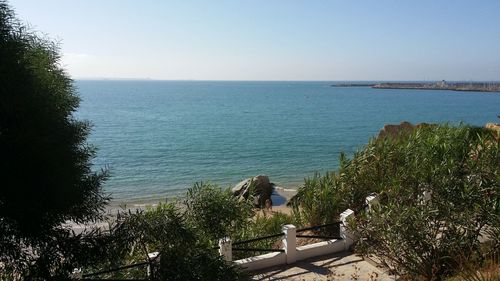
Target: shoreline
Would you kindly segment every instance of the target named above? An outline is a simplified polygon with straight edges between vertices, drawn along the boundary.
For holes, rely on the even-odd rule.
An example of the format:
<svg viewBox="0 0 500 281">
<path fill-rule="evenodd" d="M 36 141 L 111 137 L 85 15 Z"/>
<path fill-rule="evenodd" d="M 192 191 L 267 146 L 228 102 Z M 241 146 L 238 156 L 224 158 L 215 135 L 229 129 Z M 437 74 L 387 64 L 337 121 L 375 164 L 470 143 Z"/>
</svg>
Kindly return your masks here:
<svg viewBox="0 0 500 281">
<path fill-rule="evenodd" d="M 124 211 L 128 211 L 145 210 L 149 208 L 153 208 L 163 203 L 169 203 L 178 201 L 182 201 L 184 194 L 179 194 L 178 196 L 164 197 L 161 196 L 141 199 L 140 198 L 134 199 L 128 201 L 122 200 L 118 201 L 113 199 L 106 205 L 105 210 L 106 215 L 115 215 L 119 212 Z M 273 208 L 288 208 L 286 205 L 291 198 L 296 194 L 299 187 L 295 187 L 289 188 L 281 186 L 273 186 L 273 192 L 271 197 L 273 202 Z"/>
<path fill-rule="evenodd" d="M 80 224 L 70 221 L 63 224 L 63 227 L 69 227 L 77 234 L 81 233 L 91 228 L 96 227 L 106 231 L 109 230 L 109 225 L 116 217 L 119 212 L 132 212 L 144 210 L 158 206 L 163 200 L 151 200 L 153 201 L 135 204 L 131 207 L 127 207 L 123 208 L 122 206 L 110 203 L 105 207 L 104 220 L 88 224 Z M 287 204 L 292 197 L 297 193 L 297 189 L 292 189 L 274 185 L 271 197 L 273 203 L 272 207 L 272 211 L 286 214 L 290 214 L 292 210 Z M 181 198 L 176 198 L 169 202 L 180 199 Z"/>
</svg>

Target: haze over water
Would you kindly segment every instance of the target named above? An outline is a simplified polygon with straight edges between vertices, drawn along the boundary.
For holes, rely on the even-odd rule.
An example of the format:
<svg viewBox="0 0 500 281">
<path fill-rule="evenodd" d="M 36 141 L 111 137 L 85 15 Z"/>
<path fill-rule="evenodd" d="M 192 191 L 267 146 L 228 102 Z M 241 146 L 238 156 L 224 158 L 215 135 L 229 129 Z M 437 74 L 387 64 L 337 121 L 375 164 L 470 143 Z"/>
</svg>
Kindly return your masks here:
<svg viewBox="0 0 500 281">
<path fill-rule="evenodd" d="M 330 87 L 331 82 L 239 82 L 207 81 L 92 81 L 81 80 L 75 82 L 82 100 L 77 117 L 91 121 L 94 126 L 89 142 L 98 147 L 95 168 L 109 166 L 112 175 L 104 186 L 106 192 L 111 194 L 116 202 L 148 202 L 178 195 L 198 181 L 210 181 L 224 187 L 233 185 L 245 178 L 259 174 L 267 174 L 276 185 L 295 188 L 316 171 L 322 172 L 337 169 L 339 156 L 342 151 L 350 155 L 365 144 L 386 124 L 398 124 L 402 121 L 431 123 L 436 122 L 465 123 L 481 126 L 488 122 L 499 122 L 500 93 L 371 89 L 366 87 L 340 88 Z"/>
</svg>

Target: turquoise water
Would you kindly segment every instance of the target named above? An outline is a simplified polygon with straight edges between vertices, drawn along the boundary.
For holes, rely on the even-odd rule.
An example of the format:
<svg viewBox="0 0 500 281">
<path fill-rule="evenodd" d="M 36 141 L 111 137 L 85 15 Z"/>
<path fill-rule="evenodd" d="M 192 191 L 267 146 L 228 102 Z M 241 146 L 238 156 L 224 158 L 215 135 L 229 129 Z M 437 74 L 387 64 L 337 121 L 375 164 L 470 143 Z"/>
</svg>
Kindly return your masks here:
<svg viewBox="0 0 500 281">
<path fill-rule="evenodd" d="M 274 183 L 287 187 L 296 187 L 308 176 L 336 168 L 341 150 L 350 154 L 361 147 L 387 123 L 400 123 L 403 119 L 412 122 L 463 122 L 481 126 L 488 122 L 498 122 L 497 116 L 500 112 L 500 93 L 371 89 L 363 87 L 343 88 L 330 87 L 330 82 L 226 82 L 184 81 L 75 81 L 82 100 L 77 116 L 92 122 L 94 126 L 89 141 L 98 147 L 96 167 L 108 166 L 112 177 L 105 183 L 105 191 L 111 194 L 116 202 L 142 202 L 183 194 L 186 188 L 198 181 L 210 181 L 224 187 L 232 185 L 245 178 L 259 174 L 267 174 Z"/>
</svg>

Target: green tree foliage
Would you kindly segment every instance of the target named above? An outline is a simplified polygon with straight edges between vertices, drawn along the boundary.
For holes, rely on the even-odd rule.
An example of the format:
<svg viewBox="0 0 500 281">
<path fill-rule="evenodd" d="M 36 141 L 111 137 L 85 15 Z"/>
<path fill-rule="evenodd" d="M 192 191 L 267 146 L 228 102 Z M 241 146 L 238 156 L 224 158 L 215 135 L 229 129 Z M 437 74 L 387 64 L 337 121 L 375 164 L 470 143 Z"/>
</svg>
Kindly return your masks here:
<svg viewBox="0 0 500 281">
<path fill-rule="evenodd" d="M 168 203 L 143 211 L 121 214 L 119 219 L 110 230 L 108 250 L 109 255 L 98 264 L 90 268 L 86 268 L 84 273 L 89 273 L 144 261 L 149 261 L 151 265 L 151 275 L 148 277 L 144 268 L 130 269 L 102 275 L 98 278 L 138 278 L 152 280 L 246 280 L 247 276 L 234 265 L 223 261 L 216 249 L 212 249 L 211 243 L 202 232 L 187 221 L 183 211 L 173 203 Z M 159 252 L 159 258 L 152 260 L 148 259 L 148 253 Z"/>
<path fill-rule="evenodd" d="M 369 216 L 357 223 L 358 234 L 361 238 L 360 248 L 382 257 L 400 272 L 431 279 L 440 279 L 456 270 L 463 261 L 481 260 L 485 253 L 480 244 L 481 236 L 490 231 L 494 240 L 500 230 L 498 223 L 500 215 L 500 160 L 498 136 L 496 132 L 480 128 L 466 127 L 433 126 L 419 129 L 405 138 L 385 140 L 383 145 L 388 149 L 386 153 L 375 155 L 369 163 L 376 163 L 381 167 L 379 182 L 385 183 L 382 189 L 381 204 Z M 498 251 L 498 241 L 495 246 L 489 250 Z"/>
<path fill-rule="evenodd" d="M 304 185 L 299 189 L 297 193 L 290 202 L 293 208 L 293 214 L 296 219 L 307 225 L 320 225 L 330 223 L 338 220 L 338 216 L 343 210 L 347 208 L 346 202 L 342 200 L 341 196 L 343 196 L 339 179 L 340 179 L 335 172 L 328 172 L 322 177 L 318 172 L 311 178 L 305 179 Z"/>
<path fill-rule="evenodd" d="M 184 203 L 186 207 L 186 216 L 190 224 L 191 224 L 200 231 L 208 238 L 214 242 L 221 238 L 228 236 L 234 237 L 235 234 L 246 226 L 249 220 L 253 215 L 252 206 L 247 200 L 240 200 L 232 194 L 230 189 L 222 189 L 211 184 L 203 183 L 196 183 L 192 188 L 188 190 Z"/>
<path fill-rule="evenodd" d="M 412 276 L 421 276 L 427 279 L 438 279 L 448 275 L 464 260 L 480 259 L 484 252 L 479 243 L 480 236 L 487 233 L 492 239 L 492 251 L 499 251 L 500 185 L 500 161 L 498 133 L 485 129 L 466 126 L 426 125 L 395 138 L 374 139 L 349 159 L 342 154 L 339 171 L 307 180 L 293 202 L 301 217 L 316 223 L 326 222 L 347 208 L 358 210 L 367 196 L 374 192 L 379 194 L 381 205 L 368 215 L 360 213 L 354 227 L 360 240 L 357 248 L 366 253 L 378 255 L 402 274 L 406 273 Z"/>
<path fill-rule="evenodd" d="M 69 231 L 59 225 L 68 220 L 81 223 L 99 218 L 102 209 L 107 200 L 101 190 L 101 184 L 105 178 L 105 173 L 96 173 L 91 170 L 91 161 L 94 155 L 94 148 L 85 142 L 90 128 L 88 123 L 76 120 L 73 115 L 79 104 L 79 99 L 76 94 L 71 80 L 60 66 L 58 48 L 56 44 L 49 40 L 39 36 L 17 21 L 14 14 L 5 1 L 0 1 L 0 174 L 1 181 L 0 194 L 0 261 L 4 263 L 8 269 L 18 273 L 49 276 L 68 266 L 73 261 L 66 254 L 70 252 L 79 253 L 75 248 L 79 243 L 76 236 L 69 239 Z"/>
<path fill-rule="evenodd" d="M 146 278 L 164 280 L 245 280 L 247 276 L 233 265 L 223 262 L 218 252 L 214 247 L 220 238 L 229 236 L 234 242 L 266 235 L 280 233 L 284 224 L 293 223 L 293 217 L 279 213 L 275 214 L 266 214 L 254 216 L 251 202 L 235 198 L 228 189 L 222 189 L 212 184 L 200 183 L 189 189 L 183 202 L 177 201 L 134 213 L 121 213 L 116 221 L 112 223 L 109 234 L 100 238 L 107 237 L 106 251 L 109 255 L 101 256 L 100 262 L 84 269 L 85 274 L 109 269 L 140 262 L 148 261 L 147 253 L 160 252 L 160 259 L 153 263 L 154 268 L 152 276 L 147 277 L 144 267 L 140 268 L 124 270 L 99 276 L 103 278 Z M 279 248 L 280 238 L 259 241 L 243 246 L 258 248 Z M 237 259 L 259 254 L 259 252 L 240 252 L 235 251 L 232 259 Z"/>
<path fill-rule="evenodd" d="M 291 216 L 279 213 L 268 213 L 264 210 L 262 214 L 254 212 L 252 198 L 246 200 L 233 196 L 230 189 L 222 189 L 212 184 L 202 183 L 196 183 L 187 193 L 184 201 L 185 211 L 184 216 L 189 224 L 199 233 L 199 239 L 205 239 L 209 245 L 215 246 L 220 238 L 226 237 L 230 237 L 233 242 L 240 241 L 267 235 L 281 233 L 283 225 L 293 223 L 299 227 L 301 223 Z M 261 248 L 265 249 L 274 248 L 279 248 L 281 238 L 269 239 L 252 242 L 244 245 L 243 248 Z M 262 254 L 262 252 L 243 252 L 235 251 L 232 258 L 237 259 Z"/>
</svg>

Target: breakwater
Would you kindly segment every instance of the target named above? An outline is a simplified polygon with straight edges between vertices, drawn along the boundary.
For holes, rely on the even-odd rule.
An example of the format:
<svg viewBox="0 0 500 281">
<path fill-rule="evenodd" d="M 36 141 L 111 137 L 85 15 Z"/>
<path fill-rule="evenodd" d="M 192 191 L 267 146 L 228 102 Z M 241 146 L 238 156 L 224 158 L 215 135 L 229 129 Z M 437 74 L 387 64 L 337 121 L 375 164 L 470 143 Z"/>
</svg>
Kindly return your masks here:
<svg viewBox="0 0 500 281">
<path fill-rule="evenodd" d="M 332 87 L 370 87 L 376 89 L 407 89 L 430 90 L 441 90 L 464 91 L 489 92 L 500 92 L 500 82 L 447 82 L 443 80 L 439 82 L 398 82 L 376 83 L 343 83 L 333 84 Z"/>
<path fill-rule="evenodd" d="M 500 92 L 500 83 L 496 82 L 486 83 L 475 82 L 469 83 L 458 82 L 450 83 L 443 81 L 435 83 L 383 83 L 377 84 L 372 86 L 372 88 L 385 89 L 410 89 L 433 90 L 442 90 L 465 91 L 491 92 Z"/>
</svg>

